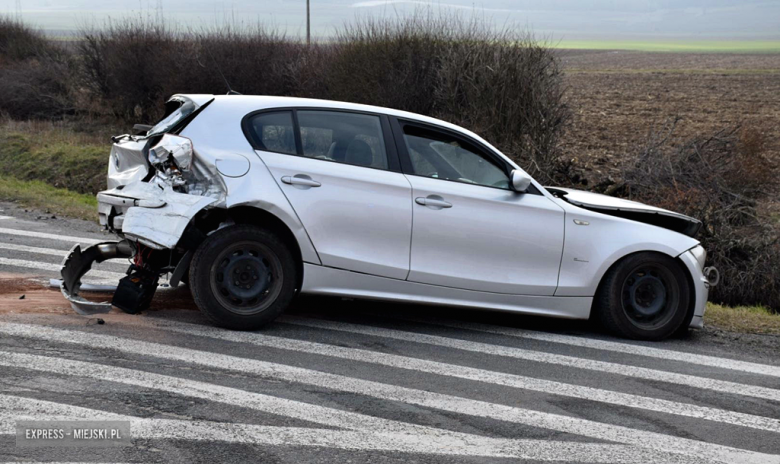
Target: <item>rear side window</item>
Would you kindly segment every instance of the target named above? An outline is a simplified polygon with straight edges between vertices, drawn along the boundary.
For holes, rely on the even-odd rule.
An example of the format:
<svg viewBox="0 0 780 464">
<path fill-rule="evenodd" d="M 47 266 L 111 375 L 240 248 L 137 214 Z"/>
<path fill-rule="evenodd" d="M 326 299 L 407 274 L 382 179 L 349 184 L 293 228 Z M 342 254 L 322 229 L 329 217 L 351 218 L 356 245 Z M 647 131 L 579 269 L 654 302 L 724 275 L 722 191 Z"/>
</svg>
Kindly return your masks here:
<svg viewBox="0 0 780 464">
<path fill-rule="evenodd" d="M 298 110 L 297 115 L 300 131 L 303 155 L 307 157 L 360 166 L 384 169 L 388 168 L 387 153 L 383 136 L 381 120 L 378 116 L 334 111 Z"/>
<path fill-rule="evenodd" d="M 289 154 L 297 154 L 295 139 L 292 111 L 281 111 L 283 112 L 264 113 L 258 114 L 251 118 L 249 124 L 250 136 L 254 139 L 255 143 L 261 150 Z"/>
</svg>

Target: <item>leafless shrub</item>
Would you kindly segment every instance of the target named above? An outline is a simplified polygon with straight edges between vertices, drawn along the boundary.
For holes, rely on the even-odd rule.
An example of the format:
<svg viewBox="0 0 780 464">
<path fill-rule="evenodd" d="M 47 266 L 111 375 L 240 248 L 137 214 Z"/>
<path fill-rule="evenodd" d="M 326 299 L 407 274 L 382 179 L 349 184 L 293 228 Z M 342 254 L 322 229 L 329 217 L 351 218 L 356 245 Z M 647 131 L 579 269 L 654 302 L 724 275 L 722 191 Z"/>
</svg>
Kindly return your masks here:
<svg viewBox="0 0 780 464">
<path fill-rule="evenodd" d="M 11 117 L 18 118 L 42 117 L 47 118 L 58 117 L 73 110 L 69 81 L 71 62 L 69 54 L 62 48 L 49 41 L 38 32 L 14 19 L 0 16 L 0 110 Z"/>
<path fill-rule="evenodd" d="M 308 45 L 262 28 L 225 27 L 206 31 L 175 31 L 157 23 L 126 22 L 84 32 L 80 43 L 83 87 L 100 99 L 113 114 L 135 122 L 150 122 L 158 116 L 164 99 L 174 93 L 224 93 L 227 89 L 217 68 L 223 73 L 233 88 L 243 93 L 300 96 L 356 102 L 401 109 L 449 120 L 479 132 L 547 181 L 558 164 L 558 139 L 570 113 L 563 102 L 562 74 L 551 51 L 528 36 L 508 30 L 495 32 L 480 21 L 465 21 L 458 16 L 421 13 L 392 20 L 364 19 L 339 29 L 334 42 Z"/>
<path fill-rule="evenodd" d="M 720 131 L 710 136 L 684 140 L 675 137 L 674 132 L 678 120 L 673 120 L 662 130 L 651 133 L 645 146 L 641 147 L 636 154 L 627 157 L 622 169 L 623 182 L 612 188 L 612 192 L 695 217 L 703 221 L 703 227 L 699 237 L 709 252 L 708 261 L 718 267 L 722 274 L 722 282 L 712 293 L 713 300 L 728 304 L 762 304 L 780 310 L 780 276 L 776 271 L 780 266 L 780 242 L 775 226 L 758 212 L 759 199 L 774 189 L 776 167 L 762 154 L 763 142 L 759 132 L 750 127 L 736 128 Z"/>
<path fill-rule="evenodd" d="M 37 58 L 42 55 L 51 54 L 56 54 L 58 51 L 54 49 L 51 43 L 41 34 L 19 20 L 4 15 L 0 15 L 0 66 L 13 62 L 23 61 L 30 58 Z"/>
<path fill-rule="evenodd" d="M 359 21 L 341 31 L 332 62 L 326 72 L 329 93 L 331 98 L 391 107 L 432 116 L 453 122 L 478 132 L 525 166 L 541 180 L 549 180 L 558 169 L 560 161 L 558 142 L 569 116 L 569 110 L 563 101 L 564 87 L 558 62 L 548 47 L 524 33 L 507 29 L 495 31 L 479 20 L 465 20 L 459 16 L 418 13 L 413 16 L 392 20 L 369 20 Z"/>
</svg>

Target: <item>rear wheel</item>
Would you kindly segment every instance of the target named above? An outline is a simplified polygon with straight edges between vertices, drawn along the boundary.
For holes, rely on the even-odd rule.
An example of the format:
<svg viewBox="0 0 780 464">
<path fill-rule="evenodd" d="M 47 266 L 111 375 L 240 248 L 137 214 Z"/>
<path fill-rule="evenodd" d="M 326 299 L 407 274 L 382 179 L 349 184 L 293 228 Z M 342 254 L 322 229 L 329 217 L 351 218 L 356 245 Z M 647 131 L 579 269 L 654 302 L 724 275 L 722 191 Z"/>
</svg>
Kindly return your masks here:
<svg viewBox="0 0 780 464">
<path fill-rule="evenodd" d="M 690 290 L 687 278 L 681 266 L 671 257 L 657 253 L 645 252 L 628 256 L 611 268 L 602 281 L 595 302 L 595 311 L 601 323 L 610 331 L 629 338 L 648 340 L 659 340 L 668 337 L 690 323 L 689 316 Z"/>
<path fill-rule="evenodd" d="M 255 226 L 239 225 L 219 230 L 208 237 L 197 250 L 190 267 L 189 283 L 193 297 L 199 309 L 218 325 L 235 330 L 254 330 L 271 322 L 283 312 L 293 299 L 297 278 L 294 258 L 287 245 L 273 233 Z"/>
</svg>

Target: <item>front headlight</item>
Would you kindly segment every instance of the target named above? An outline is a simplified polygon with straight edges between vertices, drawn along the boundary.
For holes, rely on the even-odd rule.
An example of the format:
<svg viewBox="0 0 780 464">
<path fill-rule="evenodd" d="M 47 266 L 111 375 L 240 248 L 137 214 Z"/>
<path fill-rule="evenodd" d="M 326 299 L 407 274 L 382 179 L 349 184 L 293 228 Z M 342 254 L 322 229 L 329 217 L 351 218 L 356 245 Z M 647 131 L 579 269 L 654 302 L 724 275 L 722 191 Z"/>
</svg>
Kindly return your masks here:
<svg viewBox="0 0 780 464">
<path fill-rule="evenodd" d="M 690 252 L 694 257 L 702 270 L 705 266 L 706 256 L 706 250 L 700 245 L 690 250 Z"/>
</svg>

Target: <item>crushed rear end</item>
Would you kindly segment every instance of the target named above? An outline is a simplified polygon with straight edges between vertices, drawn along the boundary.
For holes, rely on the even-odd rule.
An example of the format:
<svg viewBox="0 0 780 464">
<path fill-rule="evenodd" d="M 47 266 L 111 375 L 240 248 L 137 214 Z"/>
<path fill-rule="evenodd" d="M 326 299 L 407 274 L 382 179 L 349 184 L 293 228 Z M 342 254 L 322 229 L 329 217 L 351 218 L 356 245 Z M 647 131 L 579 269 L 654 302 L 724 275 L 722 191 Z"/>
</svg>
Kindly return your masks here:
<svg viewBox="0 0 780 464">
<path fill-rule="evenodd" d="M 82 250 L 80 245 L 75 245 L 63 261 L 61 290 L 76 311 L 82 314 L 108 312 L 113 305 L 129 313 L 136 313 L 148 307 L 162 273 L 173 273 L 170 282 L 175 285 L 183 278 L 193 251 L 205 237 L 197 228 L 191 226 L 192 219 L 203 210 L 224 204 L 226 188 L 217 174 L 215 162 L 198 155 L 190 140 L 179 135 L 186 125 L 210 104 L 214 96 L 198 95 L 176 95 L 168 101 L 164 118 L 152 128 L 142 126 L 142 133 L 112 137 L 113 144 L 109 158 L 107 189 L 97 194 L 100 224 L 117 236 L 117 241 L 100 243 Z M 130 261 L 126 277 L 120 280 L 111 303 L 93 303 L 79 296 L 82 278 L 95 263 L 124 257 Z"/>
</svg>

